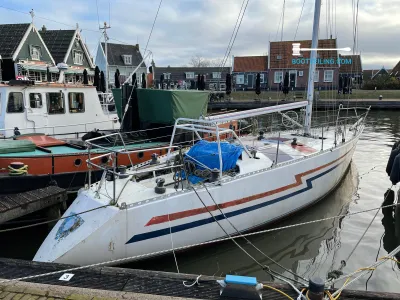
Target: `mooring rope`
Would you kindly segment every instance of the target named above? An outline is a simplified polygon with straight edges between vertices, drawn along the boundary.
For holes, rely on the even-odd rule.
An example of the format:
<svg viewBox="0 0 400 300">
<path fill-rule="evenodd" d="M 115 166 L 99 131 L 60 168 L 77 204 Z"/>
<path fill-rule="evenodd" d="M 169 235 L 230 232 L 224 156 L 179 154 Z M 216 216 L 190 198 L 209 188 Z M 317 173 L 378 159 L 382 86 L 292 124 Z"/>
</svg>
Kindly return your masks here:
<svg viewBox="0 0 400 300">
<path fill-rule="evenodd" d="M 341 277 L 331 282 L 332 284 L 338 281 L 345 279 L 347 279 L 343 286 L 336 291 L 332 294 L 335 300 L 340 296 L 341 291 L 348 286 L 356 281 L 370 272 L 375 270 L 378 267 L 384 263 L 389 260 L 394 260 L 393 256 L 400 251 L 400 245 L 399 245 L 391 252 L 387 255 L 388 256 L 383 257 L 376 262 L 367 267 L 359 269 L 356 271 L 347 275 Z M 356 277 L 352 280 L 348 281 L 349 278 L 354 275 L 360 273 L 361 271 L 361 274 Z M 337 296 L 336 298 L 334 297 Z"/>
<path fill-rule="evenodd" d="M 237 233 L 239 235 L 250 245 L 261 254 L 284 270 L 296 277 L 298 277 L 306 282 L 308 282 L 308 280 L 304 278 L 287 268 L 269 256 L 260 249 L 257 247 L 249 240 L 244 236 L 243 236 L 242 232 L 237 229 L 230 220 L 226 216 L 223 212 L 220 207 L 217 203 L 204 183 L 202 183 L 203 187 L 204 187 L 218 209 L 224 217 L 235 230 Z"/>
<path fill-rule="evenodd" d="M 114 264 L 126 262 L 132 260 L 168 253 L 171 251 L 170 249 L 160 250 L 160 251 L 127 257 L 118 259 L 71 268 L 52 272 L 29 276 L 12 279 L 7 279 L 0 282 L 17 281 L 25 280 L 40 277 L 58 274 L 65 272 L 76 271 L 93 267 L 102 266 L 110 264 Z M 399 205 L 396 203 L 390 205 L 368 209 L 357 212 L 342 215 L 334 216 L 316 220 L 290 225 L 269 229 L 243 234 L 243 236 L 249 236 L 282 230 L 316 223 L 328 220 L 356 215 L 363 213 L 372 211 L 388 207 L 393 207 Z M 241 236 L 232 236 L 194 244 L 179 247 L 175 248 L 175 252 L 176 251 L 187 249 L 198 246 L 206 245 L 238 238 L 241 238 Z M 17 228 L 0 230 L 0 232 L 13 231 L 13 230 L 22 229 L 22 227 Z M 59 220 L 59 218 L 55 220 L 50 221 L 39 223 L 44 224 L 52 222 Z M 36 226 L 38 224 L 31 224 L 33 225 L 23 226 L 25 228 Z M 90 211 L 101 208 L 106 206 L 102 206 L 91 210 Z M 60 219 L 64 219 L 68 217 L 64 217 Z M 78 213 L 78 215 L 83 213 Z"/>
<path fill-rule="evenodd" d="M 353 254 L 363 238 L 373 223 L 378 214 L 380 210 L 381 209 L 378 209 L 375 214 L 374 216 L 367 227 L 362 235 L 352 250 L 345 261 L 346 262 L 348 261 Z M 385 197 L 383 204 L 386 200 L 386 199 L 390 193 L 388 192 Z M 393 187 L 393 185 L 392 185 L 388 191 L 392 189 Z"/>
</svg>

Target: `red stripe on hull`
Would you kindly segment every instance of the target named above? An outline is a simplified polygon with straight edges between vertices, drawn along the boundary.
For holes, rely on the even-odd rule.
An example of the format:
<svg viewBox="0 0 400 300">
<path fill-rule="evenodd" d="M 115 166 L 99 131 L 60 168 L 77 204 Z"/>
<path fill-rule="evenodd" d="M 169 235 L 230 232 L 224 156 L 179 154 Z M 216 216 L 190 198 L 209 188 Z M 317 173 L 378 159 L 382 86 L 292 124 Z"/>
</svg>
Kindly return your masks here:
<svg viewBox="0 0 400 300">
<path fill-rule="evenodd" d="M 279 193 L 298 186 L 302 185 L 302 177 L 306 176 L 314 172 L 318 171 L 331 165 L 343 158 L 347 155 L 347 153 L 335 160 L 327 164 L 321 166 L 299 174 L 295 175 L 295 182 L 291 184 L 272 190 L 266 192 L 243 198 L 219 204 L 219 208 L 223 209 L 226 208 L 242 204 L 249 202 Z M 218 208 L 216 205 L 213 205 L 202 208 L 199 208 L 180 212 L 174 213 L 167 215 L 163 215 L 154 217 L 144 226 L 147 226 L 164 223 L 165 222 L 176 220 L 200 214 L 218 210 Z"/>
</svg>

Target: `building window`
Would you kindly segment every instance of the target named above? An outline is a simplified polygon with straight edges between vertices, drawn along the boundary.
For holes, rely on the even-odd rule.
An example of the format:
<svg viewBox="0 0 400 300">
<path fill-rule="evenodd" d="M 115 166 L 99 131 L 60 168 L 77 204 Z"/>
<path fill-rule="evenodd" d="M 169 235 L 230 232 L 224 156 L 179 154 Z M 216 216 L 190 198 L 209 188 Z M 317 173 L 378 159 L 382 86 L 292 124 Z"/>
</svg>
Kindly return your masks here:
<svg viewBox="0 0 400 300">
<path fill-rule="evenodd" d="M 33 108 L 41 108 L 42 106 L 42 95 L 39 93 L 30 93 L 29 95 L 30 103 L 30 107 Z"/>
<path fill-rule="evenodd" d="M 264 83 L 264 74 L 260 74 L 260 83 Z"/>
<path fill-rule="evenodd" d="M 212 74 L 213 78 L 218 79 L 222 78 L 221 77 L 221 72 L 213 72 Z"/>
<path fill-rule="evenodd" d="M 281 83 L 283 80 L 283 71 L 275 71 L 274 76 L 274 83 Z"/>
<path fill-rule="evenodd" d="M 61 92 L 57 93 L 46 93 L 47 102 L 48 112 L 50 114 L 64 114 L 65 112 L 65 107 L 64 94 Z"/>
<path fill-rule="evenodd" d="M 7 106 L 7 113 L 17 113 L 24 112 L 24 108 L 23 95 L 21 92 L 10 92 Z"/>
<path fill-rule="evenodd" d="M 170 80 L 170 73 L 165 73 L 163 74 L 164 76 L 164 80 Z"/>
<path fill-rule="evenodd" d="M 186 72 L 186 79 L 194 79 L 195 77 L 194 72 Z"/>
<path fill-rule="evenodd" d="M 41 52 L 41 50 L 39 46 L 31 46 L 30 49 L 31 55 L 31 59 L 34 60 L 40 60 Z"/>
<path fill-rule="evenodd" d="M 36 82 L 42 82 L 42 72 L 32 71 L 31 70 L 28 74 L 28 76 L 30 79 L 35 81 Z"/>
<path fill-rule="evenodd" d="M 299 71 L 298 74 L 299 77 L 302 77 L 303 75 L 303 71 Z"/>
<path fill-rule="evenodd" d="M 51 73 L 51 81 L 53 82 L 57 82 L 59 79 L 59 73 Z"/>
<path fill-rule="evenodd" d="M 69 112 L 72 113 L 80 113 L 85 112 L 84 98 L 84 94 L 82 93 L 70 93 L 68 94 L 69 104 Z"/>
<path fill-rule="evenodd" d="M 240 75 L 236 75 L 236 84 L 244 84 L 244 75 L 242 74 Z"/>
<path fill-rule="evenodd" d="M 132 65 L 132 55 L 123 55 L 125 65 Z"/>
<path fill-rule="evenodd" d="M 314 73 L 314 82 L 319 82 L 319 71 L 316 70 Z"/>
<path fill-rule="evenodd" d="M 276 59 L 277 57 L 277 60 L 281 60 L 282 58 L 282 56 L 281 55 L 277 55 Z"/>
<path fill-rule="evenodd" d="M 84 57 L 82 52 L 78 51 L 74 51 L 73 56 L 74 64 L 81 65 L 83 65 L 83 57 Z"/>
<path fill-rule="evenodd" d="M 332 82 L 333 80 L 333 70 L 325 70 L 324 73 L 324 82 Z"/>
</svg>

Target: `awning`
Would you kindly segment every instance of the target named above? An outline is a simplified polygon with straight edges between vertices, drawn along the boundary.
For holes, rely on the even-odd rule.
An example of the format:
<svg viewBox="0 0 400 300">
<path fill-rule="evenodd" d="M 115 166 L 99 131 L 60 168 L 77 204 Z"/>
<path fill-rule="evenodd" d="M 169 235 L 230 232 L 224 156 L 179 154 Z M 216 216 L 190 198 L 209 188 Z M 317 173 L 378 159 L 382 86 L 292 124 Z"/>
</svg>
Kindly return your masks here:
<svg viewBox="0 0 400 300">
<path fill-rule="evenodd" d="M 69 68 L 63 73 L 68 74 L 81 74 L 79 75 L 83 74 L 83 70 L 85 69 L 79 69 Z M 88 75 L 92 75 L 92 76 L 94 75 L 94 71 L 90 70 L 87 69 Z M 58 69 L 56 68 L 57 69 L 57 73 L 58 73 Z"/>
<path fill-rule="evenodd" d="M 47 71 L 47 67 L 46 65 L 32 64 L 17 64 L 19 65 L 25 70 L 39 71 L 43 71 L 45 72 Z M 83 74 L 83 69 L 68 68 L 64 73 L 67 74 Z M 53 66 L 49 68 L 49 69 L 51 73 L 59 73 L 59 71 L 57 67 Z M 87 69 L 88 75 L 94 75 L 94 71 Z"/>
</svg>

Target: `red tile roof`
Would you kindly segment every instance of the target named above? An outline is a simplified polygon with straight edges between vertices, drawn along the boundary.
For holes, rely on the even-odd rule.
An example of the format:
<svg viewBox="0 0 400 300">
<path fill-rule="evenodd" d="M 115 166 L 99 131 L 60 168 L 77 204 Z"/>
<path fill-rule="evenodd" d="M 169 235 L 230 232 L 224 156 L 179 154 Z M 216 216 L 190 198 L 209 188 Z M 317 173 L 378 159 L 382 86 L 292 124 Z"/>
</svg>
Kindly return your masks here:
<svg viewBox="0 0 400 300">
<path fill-rule="evenodd" d="M 270 42 L 270 62 L 269 69 L 284 69 L 288 68 L 299 69 L 306 69 L 310 66 L 307 63 L 303 64 L 292 64 L 292 59 L 302 58 L 305 59 L 310 58 L 310 51 L 301 51 L 302 57 L 293 56 L 293 43 L 300 43 L 300 48 L 311 48 L 311 40 L 304 40 L 300 41 L 288 41 Z M 334 51 L 323 51 L 317 52 L 318 58 L 323 60 L 326 59 L 335 59 L 335 64 L 324 64 L 318 63 L 316 68 L 325 67 L 337 68 L 338 66 L 336 63 L 338 57 L 338 53 L 335 49 Z M 320 39 L 318 43 L 318 48 L 337 48 L 336 39 Z"/>
<path fill-rule="evenodd" d="M 268 67 L 267 65 L 268 63 L 268 57 L 266 56 L 245 56 L 241 57 L 234 57 L 234 68 L 233 72 L 266 72 Z"/>
</svg>

